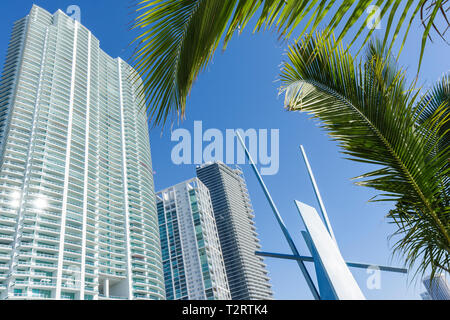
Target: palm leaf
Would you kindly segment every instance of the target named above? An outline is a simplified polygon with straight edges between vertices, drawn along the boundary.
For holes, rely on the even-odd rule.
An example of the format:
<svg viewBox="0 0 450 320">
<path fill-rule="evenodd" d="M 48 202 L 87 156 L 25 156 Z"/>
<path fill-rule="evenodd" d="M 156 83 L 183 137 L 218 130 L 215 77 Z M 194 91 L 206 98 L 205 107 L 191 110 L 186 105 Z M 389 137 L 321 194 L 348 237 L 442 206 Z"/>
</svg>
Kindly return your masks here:
<svg viewBox="0 0 450 320">
<path fill-rule="evenodd" d="M 278 30 L 281 38 L 287 39 L 305 18 L 310 15 L 302 30 L 302 34 L 307 33 L 312 34 L 321 24 L 329 20 L 328 26 L 325 31 L 328 36 L 336 29 L 342 27 L 339 39 L 343 38 L 353 26 L 365 16 L 365 11 L 372 2 L 368 0 L 346 0 L 338 2 L 333 0 L 171 0 L 142 0 L 137 6 L 137 14 L 132 27 L 139 30 L 140 34 L 135 40 L 136 48 L 133 58 L 133 66 L 143 77 L 144 83 L 140 92 L 147 101 L 149 117 L 155 125 L 165 121 L 171 116 L 183 116 L 186 108 L 186 99 L 197 76 L 210 61 L 221 39 L 224 40 L 223 49 L 237 30 L 242 31 L 253 17 L 259 13 L 255 24 L 254 31 L 272 28 Z M 399 33 L 412 5 L 413 0 L 379 0 L 375 3 L 382 8 L 380 19 L 389 14 L 387 30 L 390 31 L 393 19 L 401 4 L 405 3 L 391 41 L 387 41 L 388 32 L 383 45 L 390 43 L 391 48 Z M 432 5 L 433 10 L 424 30 L 420 56 L 421 62 L 428 35 L 439 8 L 443 0 L 437 0 Z M 413 10 L 402 41 L 402 48 L 412 24 L 425 0 L 420 0 Z M 352 43 L 361 37 L 370 17 L 366 16 L 354 38 Z M 365 37 L 364 44 L 369 39 L 374 30 L 370 30 Z M 346 12 L 350 12 L 349 19 L 344 19 Z"/>
<path fill-rule="evenodd" d="M 401 237 L 394 246 L 395 251 L 405 253 L 407 263 L 412 264 L 420 260 L 419 270 L 423 271 L 430 266 L 434 270 L 449 270 L 450 236 L 450 212 L 448 200 L 448 165 L 449 147 L 434 153 L 429 152 L 436 144 L 441 128 L 448 124 L 448 117 L 439 117 L 421 124 L 416 119 L 426 98 L 419 98 L 419 91 L 411 85 L 407 87 L 404 72 L 398 69 L 394 59 L 387 57 L 381 43 L 371 43 L 365 61 L 358 61 L 349 54 L 340 41 L 335 42 L 332 36 L 317 34 L 290 47 L 288 51 L 288 61 L 284 64 L 281 75 L 286 108 L 291 111 L 301 111 L 312 115 L 340 146 L 349 159 L 377 165 L 378 169 L 357 177 L 357 184 L 373 188 L 382 192 L 377 201 L 396 201 L 396 208 L 387 215 L 398 227 L 396 235 Z"/>
<path fill-rule="evenodd" d="M 444 122 L 443 126 L 439 129 L 438 136 L 440 137 L 439 148 L 441 150 L 448 148 L 450 144 L 450 121 L 443 121 L 450 116 L 450 71 L 442 77 L 442 78 L 426 95 L 423 100 L 418 115 L 418 122 L 422 124 L 433 121 Z"/>
</svg>

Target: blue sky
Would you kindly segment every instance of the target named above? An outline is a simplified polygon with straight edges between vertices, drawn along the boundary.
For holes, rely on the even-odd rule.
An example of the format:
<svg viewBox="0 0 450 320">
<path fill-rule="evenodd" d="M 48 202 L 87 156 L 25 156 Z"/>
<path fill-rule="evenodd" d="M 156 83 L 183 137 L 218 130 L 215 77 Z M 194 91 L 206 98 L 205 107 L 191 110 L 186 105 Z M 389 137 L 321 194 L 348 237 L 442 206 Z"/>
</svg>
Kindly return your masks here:
<svg viewBox="0 0 450 320">
<path fill-rule="evenodd" d="M 250 27 L 241 35 L 235 36 L 224 53 L 219 50 L 205 72 L 200 75 L 195 84 L 187 103 L 187 117 L 183 121 L 174 123 L 173 128 L 181 127 L 192 130 L 194 120 L 202 120 L 204 129 L 215 128 L 222 130 L 235 128 L 280 129 L 280 169 L 276 175 L 263 177 L 279 210 L 301 253 L 308 254 L 299 232 L 304 228 L 294 205 L 293 199 L 318 207 L 305 168 L 300 156 L 299 145 L 304 145 L 314 172 L 338 242 L 344 258 L 348 260 L 381 264 L 402 265 L 401 257 L 393 257 L 391 249 L 395 239 L 389 240 L 389 236 L 396 228 L 384 217 L 393 204 L 367 203 L 376 193 L 370 189 L 356 186 L 349 179 L 373 169 L 369 166 L 343 159 L 336 144 L 305 114 L 286 112 L 283 108 L 283 97 L 278 95 L 278 74 L 287 44 L 279 42 L 275 32 L 269 31 L 253 34 Z M 132 2 L 128 0 L 121 1 L 103 0 L 88 1 L 74 0 L 45 0 L 37 1 L 20 0 L 16 1 L 2 1 L 0 5 L 0 59 L 3 63 L 13 22 L 26 15 L 34 3 L 53 13 L 58 9 L 65 11 L 69 5 L 78 5 L 81 10 L 81 21 L 100 40 L 101 48 L 113 57 L 120 56 L 126 60 L 130 57 L 131 50 L 129 44 L 137 33 L 129 30 L 133 14 Z M 158 127 L 150 130 L 156 189 L 161 189 L 195 176 L 195 165 L 176 165 L 171 162 L 171 151 L 176 143 L 170 141 L 170 126 Z M 285 253 L 291 253 L 249 166 L 242 165 L 256 217 L 256 224 L 263 250 Z M 404 275 L 381 273 L 381 290 L 369 290 L 366 284 L 369 275 L 363 270 L 351 269 L 367 299 L 419 299 L 419 293 L 425 290 L 421 282 Z M 308 299 L 312 298 L 295 262 L 272 259 L 266 259 L 276 299 Z M 426 87 L 432 85 L 444 72 L 450 70 L 449 47 L 438 39 L 433 43 L 428 43 L 418 83 Z M 408 69 L 410 80 L 414 76 L 418 60 L 422 28 L 416 20 L 411 29 L 411 33 L 399 62 Z M 384 37 L 385 20 L 377 34 Z"/>
</svg>

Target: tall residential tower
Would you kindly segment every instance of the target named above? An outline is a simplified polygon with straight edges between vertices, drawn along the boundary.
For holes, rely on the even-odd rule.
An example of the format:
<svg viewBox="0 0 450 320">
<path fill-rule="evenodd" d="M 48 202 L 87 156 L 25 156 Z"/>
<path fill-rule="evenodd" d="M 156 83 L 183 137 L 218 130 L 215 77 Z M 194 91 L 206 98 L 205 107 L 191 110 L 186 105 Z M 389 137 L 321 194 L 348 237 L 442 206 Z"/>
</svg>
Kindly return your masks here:
<svg viewBox="0 0 450 320">
<path fill-rule="evenodd" d="M 225 268 L 212 206 L 209 191 L 199 179 L 195 178 L 170 187 L 157 193 L 157 204 L 159 220 L 167 299 L 172 300 L 227 300 L 231 298 L 226 276 Z"/>
<path fill-rule="evenodd" d="M 111 298 L 134 299 L 165 299 L 164 284 L 148 131 L 146 115 L 140 110 L 144 103 L 137 95 L 137 84 L 130 79 L 136 74 L 132 68 L 119 58 L 113 59 L 99 48 L 99 41 L 82 25 L 59 10 L 52 14 L 34 5 L 28 15 L 14 24 L 0 86 L 0 299 L 28 298 L 71 299 L 106 299 Z"/>
<path fill-rule="evenodd" d="M 241 169 L 233 169 L 221 162 L 214 162 L 197 167 L 197 176 L 209 190 L 211 198 L 222 250 L 232 299 L 235 300 L 272 299 L 273 297 L 268 275 L 263 259 L 254 253 L 260 249 L 259 242 L 253 220 L 254 217 L 245 181 Z"/>
</svg>

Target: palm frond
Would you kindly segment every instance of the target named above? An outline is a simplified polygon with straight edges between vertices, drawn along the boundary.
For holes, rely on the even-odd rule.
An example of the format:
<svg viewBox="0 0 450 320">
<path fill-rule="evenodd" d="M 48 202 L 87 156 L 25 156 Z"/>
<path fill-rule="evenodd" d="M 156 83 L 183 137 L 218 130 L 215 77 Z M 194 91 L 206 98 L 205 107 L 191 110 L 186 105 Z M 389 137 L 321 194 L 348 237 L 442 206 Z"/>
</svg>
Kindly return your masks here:
<svg viewBox="0 0 450 320">
<path fill-rule="evenodd" d="M 302 21 L 306 22 L 301 32 L 311 34 L 323 23 L 328 21 L 325 34 L 329 36 L 338 28 L 342 28 L 339 39 L 343 38 L 353 26 L 360 24 L 358 31 L 353 38 L 352 43 L 367 33 L 363 41 L 364 45 L 372 35 L 374 29 L 364 32 L 367 28 L 367 22 L 373 17 L 366 15 L 366 11 L 371 4 L 372 0 L 346 0 L 338 2 L 334 0 L 162 0 L 142 0 L 137 6 L 137 14 L 132 27 L 139 30 L 141 34 L 135 39 L 136 50 L 133 56 L 133 66 L 145 78 L 141 93 L 147 99 L 149 116 L 155 125 L 166 121 L 169 116 L 184 116 L 187 97 L 197 76 L 210 61 L 221 39 L 224 49 L 237 30 L 242 31 L 257 13 L 254 31 L 274 28 L 279 32 L 280 38 L 287 39 Z M 417 4 L 412 0 L 379 0 L 374 4 L 380 7 L 380 19 L 387 16 L 386 36 L 383 42 L 383 46 L 390 44 L 389 51 L 396 40 L 407 17 L 411 17 L 403 34 L 402 48 L 412 24 L 425 0 L 420 0 Z M 430 29 L 443 0 L 436 0 L 431 5 L 433 9 L 424 30 L 420 59 L 422 59 L 423 52 Z M 391 35 L 390 31 L 395 17 L 397 13 L 401 13 L 395 30 Z M 347 20 L 343 17 L 350 12 Z"/>
<path fill-rule="evenodd" d="M 138 12 L 143 12 L 136 19 L 134 28 L 142 28 L 142 33 L 136 40 L 138 45 L 134 55 L 134 67 L 143 77 L 144 84 L 141 88 L 140 94 L 145 97 L 149 106 L 149 117 L 156 124 L 166 120 L 169 114 L 180 116 L 184 115 L 186 98 L 198 73 L 207 65 L 220 39 L 232 14 L 236 1 L 183 0 L 175 1 L 145 1 L 141 2 Z"/>
<path fill-rule="evenodd" d="M 439 145 L 439 149 L 442 150 L 446 148 L 450 145 L 450 120 L 447 119 L 450 117 L 450 72 L 447 72 L 441 79 L 440 81 L 436 83 L 430 91 L 426 94 L 421 103 L 421 107 L 418 114 L 418 122 L 421 124 L 432 122 L 438 122 L 442 124 L 438 132 L 438 137 L 440 140 Z"/>
<path fill-rule="evenodd" d="M 350 159 L 380 166 L 376 170 L 359 176 L 357 184 L 373 188 L 382 192 L 381 200 L 395 201 L 398 206 L 387 215 L 399 227 L 395 235 L 401 235 L 401 239 L 395 244 L 395 249 L 404 252 L 408 263 L 415 263 L 420 257 L 423 270 L 430 266 L 434 270 L 448 270 L 450 247 L 450 212 L 448 200 L 448 148 L 432 154 L 428 152 L 436 140 L 436 133 L 447 123 L 445 117 L 436 118 L 421 125 L 416 120 L 423 99 L 419 99 L 419 91 L 411 85 L 407 87 L 404 71 L 398 69 L 394 60 L 384 56 L 386 52 L 382 50 L 383 46 L 375 43 L 370 44 L 365 60 L 358 61 L 351 56 L 340 41 L 326 35 L 317 33 L 314 37 L 309 37 L 290 47 L 288 51 L 288 61 L 284 64 L 281 74 L 283 85 L 281 89 L 285 94 L 285 107 L 291 111 L 301 111 L 312 115 L 339 145 Z"/>
</svg>

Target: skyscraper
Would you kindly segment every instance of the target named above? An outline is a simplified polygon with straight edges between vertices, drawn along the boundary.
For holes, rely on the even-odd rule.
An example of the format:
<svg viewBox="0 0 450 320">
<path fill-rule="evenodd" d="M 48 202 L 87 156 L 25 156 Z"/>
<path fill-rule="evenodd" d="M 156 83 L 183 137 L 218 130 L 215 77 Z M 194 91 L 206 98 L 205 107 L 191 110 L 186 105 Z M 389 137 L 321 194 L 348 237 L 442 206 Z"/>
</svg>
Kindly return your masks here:
<svg viewBox="0 0 450 320">
<path fill-rule="evenodd" d="M 254 216 L 245 181 L 241 169 L 233 169 L 221 162 L 214 162 L 197 167 L 197 177 L 206 185 L 210 193 L 224 259 L 232 300 L 272 299 L 273 296 L 266 267 L 261 257 L 255 255 L 255 251 L 260 249 L 259 242 L 253 220 Z"/>
<path fill-rule="evenodd" d="M 446 279 L 445 274 L 437 274 L 432 281 L 429 276 L 423 279 L 423 283 L 427 291 L 429 296 L 433 300 L 450 300 L 450 286 Z"/>
<path fill-rule="evenodd" d="M 145 113 L 140 110 L 144 103 L 137 95 L 137 84 L 131 78 L 136 75 L 132 68 L 119 58 L 113 59 L 100 49 L 98 40 L 82 25 L 59 10 L 54 15 L 34 5 L 29 14 L 14 24 L 0 86 L 0 298 L 101 299 L 115 298 L 130 299 L 165 299 L 164 287 L 148 130 Z"/>
<path fill-rule="evenodd" d="M 165 279 L 166 297 L 170 300 L 219 300 L 226 300 L 231 298 L 226 276 L 225 268 L 210 197 L 208 190 L 199 179 L 195 178 L 170 187 L 157 193 L 157 203 Z"/>
</svg>

